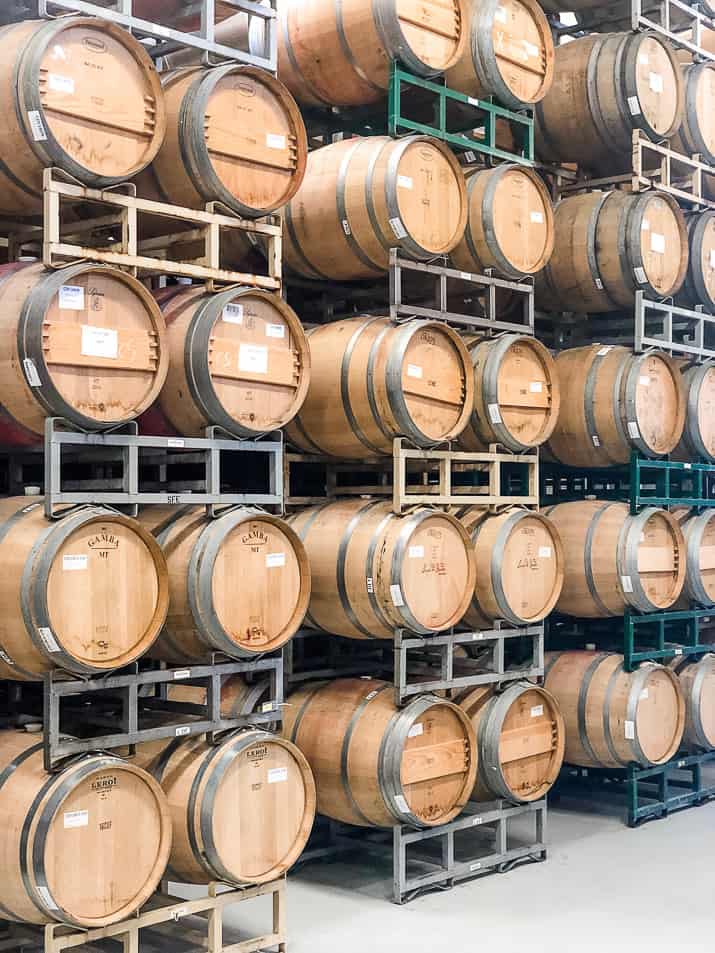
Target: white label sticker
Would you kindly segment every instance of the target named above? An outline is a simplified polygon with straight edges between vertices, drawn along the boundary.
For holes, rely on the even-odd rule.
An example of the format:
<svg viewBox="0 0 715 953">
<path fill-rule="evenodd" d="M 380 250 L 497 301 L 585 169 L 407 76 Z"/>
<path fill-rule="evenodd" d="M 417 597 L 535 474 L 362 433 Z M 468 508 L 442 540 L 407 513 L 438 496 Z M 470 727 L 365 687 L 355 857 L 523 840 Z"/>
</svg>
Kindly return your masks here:
<svg viewBox="0 0 715 953">
<path fill-rule="evenodd" d="M 639 102 L 637 96 L 628 97 L 628 106 L 631 114 L 635 116 L 640 114 L 641 110 Z"/>
<path fill-rule="evenodd" d="M 373 594 L 374 590 L 373 581 L 373 577 L 366 577 L 366 587 L 368 594 Z"/>
<path fill-rule="evenodd" d="M 600 440 L 598 436 L 596 435 L 592 435 L 591 440 L 592 438 L 593 445 L 596 447 L 600 447 Z"/>
<path fill-rule="evenodd" d="M 342 219 L 342 224 L 343 230 L 346 236 L 350 236 L 352 234 L 351 231 L 349 223 L 346 219 Z"/>
<path fill-rule="evenodd" d="M 88 325 L 81 325 L 81 354 L 87 356 L 116 359 L 118 355 L 118 333 L 115 329 L 104 328 Z"/>
<path fill-rule="evenodd" d="M 621 584 L 622 588 L 625 593 L 633 593 L 633 588 L 632 581 L 630 575 L 621 575 Z"/>
<path fill-rule="evenodd" d="M 75 82 L 73 78 L 63 76 L 59 74 L 49 73 L 48 76 L 48 85 L 51 90 L 68 94 L 74 94 L 75 90 Z"/>
<path fill-rule="evenodd" d="M 472 826 L 477 826 L 481 824 L 482 824 L 483 820 L 484 819 L 481 816 L 472 818 Z"/>
<path fill-rule="evenodd" d="M 225 322 L 235 324 L 241 324 L 243 320 L 243 304 L 236 304 L 230 303 L 225 305 L 222 311 L 222 318 Z"/>
<path fill-rule="evenodd" d="M 46 907 L 53 910 L 58 908 L 49 891 L 46 887 L 37 884 L 36 890 Z"/>
<path fill-rule="evenodd" d="M 481 869 L 482 865 L 480 861 L 475 863 L 471 863 L 469 867 L 470 871 L 475 871 Z"/>
<path fill-rule="evenodd" d="M 470 281 L 472 280 L 472 273 L 466 272 L 460 272 L 460 276 L 463 280 Z"/>
<path fill-rule="evenodd" d="M 271 701 L 263 703 L 260 707 L 260 711 L 265 714 L 274 710 L 274 702 Z"/>
<path fill-rule="evenodd" d="M 370 700 L 375 697 L 379 693 L 378 690 L 374 690 L 370 692 L 369 692 L 365 699 L 366 702 Z M 364 677 L 369 679 L 369 676 L 364 676 Z"/>
<path fill-rule="evenodd" d="M 80 286 L 62 285 L 59 291 L 59 308 L 67 310 L 83 310 L 85 305 L 84 296 L 84 288 Z"/>
<path fill-rule="evenodd" d="M 475 153 L 473 151 L 469 150 L 464 153 L 464 157 L 467 163 L 471 163 L 475 161 L 476 157 Z M 469 100 L 472 105 L 478 105 L 478 100 L 473 100 L 470 98 Z"/>
<path fill-rule="evenodd" d="M 488 412 L 491 423 L 501 423 L 502 420 L 498 404 L 488 404 Z"/>
<path fill-rule="evenodd" d="M 649 386 L 650 384 L 650 379 L 649 377 L 644 375 L 640 375 L 639 378 L 639 384 L 643 386 Z"/>
<path fill-rule="evenodd" d="M 0 649 L 0 659 L 7 664 L 14 667 L 15 663 L 14 660 L 2 649 Z"/>
<path fill-rule="evenodd" d="M 187 726 L 180 726 L 175 729 L 175 737 L 187 736 L 190 732 L 190 726 L 186 725 Z"/>
<path fill-rule="evenodd" d="M 271 784 L 283 782 L 288 779 L 288 767 L 279 767 L 279 768 L 268 769 L 268 783 Z"/>
<path fill-rule="evenodd" d="M 663 92 L 663 78 L 661 74 L 653 72 L 649 72 L 649 83 L 650 89 L 654 92 L 659 94 Z"/>
<path fill-rule="evenodd" d="M 506 9 L 502 6 L 498 6 L 494 13 L 494 19 L 495 19 L 503 23 L 507 23 L 508 17 Z"/>
<path fill-rule="evenodd" d="M 484 639 L 484 633 L 478 632 L 480 633 L 473 633 L 472 636 L 472 640 L 475 641 L 480 641 Z"/>
<path fill-rule="evenodd" d="M 266 336 L 273 338 L 277 338 L 281 339 L 285 337 L 285 325 L 267 324 L 266 327 Z"/>
<path fill-rule="evenodd" d="M 63 555 L 62 564 L 63 571 L 68 571 L 85 570 L 88 566 L 88 556 L 83 554 L 81 555 Z"/>
<path fill-rule="evenodd" d="M 651 232 L 651 250 L 656 253 L 663 254 L 665 253 L 665 236 L 655 232 Z"/>
<path fill-rule="evenodd" d="M 47 627 L 38 627 L 37 631 L 46 649 L 51 653 L 56 653 L 60 651 L 59 645 L 54 637 L 51 628 Z"/>
<path fill-rule="evenodd" d="M 37 387 L 41 386 L 41 381 L 34 362 L 31 358 L 25 358 L 23 361 L 23 366 L 28 384 L 32 387 Z"/>
<path fill-rule="evenodd" d="M 539 211 L 530 211 L 530 222 L 535 223 L 542 224 L 544 220 L 543 213 Z"/>
<path fill-rule="evenodd" d="M 390 585 L 390 592 L 393 603 L 396 607 L 400 607 L 404 605 L 404 601 L 402 595 L 401 590 L 399 585 Z"/>
<path fill-rule="evenodd" d="M 629 421 L 627 424 L 627 428 L 629 436 L 633 439 L 637 439 L 640 437 L 640 433 L 639 428 L 637 422 L 633 421 Z"/>
<path fill-rule="evenodd" d="M 181 438 L 167 438 L 167 448 L 183 448 L 185 445 L 185 441 Z"/>
<path fill-rule="evenodd" d="M 709 255 L 709 265 L 711 269 L 715 269 L 715 249 L 711 249 Z"/>
<path fill-rule="evenodd" d="M 635 729 L 634 722 L 630 720 L 626 720 L 624 723 L 624 735 L 627 740 L 633 740 L 635 737 Z"/>
<path fill-rule="evenodd" d="M 683 653 L 683 649 L 681 648 L 678 648 L 674 649 L 674 655 L 677 656 L 681 656 Z"/>
<path fill-rule="evenodd" d="M 52 58 L 56 60 L 59 59 L 66 61 L 67 57 L 63 47 L 59 44 L 55 44 L 53 47 Z"/>
<path fill-rule="evenodd" d="M 644 65 L 648 65 L 649 61 L 649 57 L 647 53 L 642 52 L 638 54 L 638 63 Z"/>
<path fill-rule="evenodd" d="M 404 238 L 407 234 L 407 232 L 399 217 L 395 217 L 388 220 L 395 236 L 399 239 Z"/>
<path fill-rule="evenodd" d="M 540 546 L 538 549 L 538 558 L 550 558 L 552 554 L 552 549 L 548 546 Z"/>
<path fill-rule="evenodd" d="M 644 700 L 648 699 L 648 688 L 644 688 L 640 693 L 639 698 L 640 700 Z"/>
<path fill-rule="evenodd" d="M 89 810 L 76 810 L 74 811 L 64 812 L 63 819 L 63 825 L 65 829 L 72 828 L 76 828 L 88 826 L 89 820 Z"/>
<path fill-rule="evenodd" d="M 539 717 L 543 715 L 543 705 L 539 705 L 531 707 L 530 712 L 530 717 L 532 718 Z"/>
<path fill-rule="evenodd" d="M 420 545 L 414 545 L 408 547 L 408 558 L 417 558 L 421 559 L 424 558 L 424 546 Z"/>
<path fill-rule="evenodd" d="M 266 144 L 268 148 L 277 149 L 284 149 L 286 146 L 286 139 L 285 135 L 280 134 L 266 133 Z"/>
<path fill-rule="evenodd" d="M 597 352 L 597 356 L 605 356 L 612 348 L 612 346 L 602 346 Z"/>
<path fill-rule="evenodd" d="M 525 39 L 524 38 L 523 43 L 524 48 L 527 56 L 539 56 L 539 47 L 536 45 Z"/>
<path fill-rule="evenodd" d="M 413 187 L 413 179 L 408 176 L 398 174 L 397 179 L 397 185 L 400 187 L 411 190 Z"/>
<path fill-rule="evenodd" d="M 179 669 L 174 671 L 173 676 L 174 680 L 181 680 L 190 677 L 191 673 L 191 669 Z"/>
<path fill-rule="evenodd" d="M 422 723 L 416 723 L 411 726 L 408 732 L 408 737 L 413 737 L 420 736 L 424 733 L 424 728 Z"/>
<path fill-rule="evenodd" d="M 595 279 L 594 277 L 594 283 L 598 291 L 599 290 L 603 290 L 604 287 L 603 282 L 600 278 L 596 277 Z"/>
<path fill-rule="evenodd" d="M 690 463 L 684 463 L 683 465 L 684 469 L 690 469 L 692 468 L 692 464 Z"/>
<path fill-rule="evenodd" d="M 540 381 L 531 381 L 529 387 L 530 393 L 542 393 L 543 387 L 543 383 Z"/>
<path fill-rule="evenodd" d="M 265 564 L 267 568 L 276 568 L 285 566 L 286 562 L 286 554 L 282 552 L 278 553 L 267 554 L 265 558 Z"/>
<path fill-rule="evenodd" d="M 35 141 L 47 141 L 47 135 L 42 120 L 40 112 L 36 110 L 30 110 L 27 115 L 33 137 Z"/>
<path fill-rule="evenodd" d="M 268 369 L 268 351 L 267 347 L 247 344 L 241 344 L 239 348 L 238 366 L 240 370 L 255 373 L 267 373 Z"/>
<path fill-rule="evenodd" d="M 395 803 L 400 811 L 405 813 L 409 813 L 409 806 L 405 798 L 401 795 L 396 795 L 394 798 Z"/>
<path fill-rule="evenodd" d="M 650 229 L 650 225 L 649 220 L 648 220 L 644 218 L 642 222 L 641 229 L 643 231 L 647 231 Z"/>
<path fill-rule="evenodd" d="M 407 368 L 407 376 L 419 379 L 423 378 L 423 368 L 420 366 L 408 363 Z"/>
<path fill-rule="evenodd" d="M 644 284 L 647 280 L 645 270 L 641 267 L 636 267 L 634 270 L 634 274 L 637 282 L 640 284 Z"/>
</svg>

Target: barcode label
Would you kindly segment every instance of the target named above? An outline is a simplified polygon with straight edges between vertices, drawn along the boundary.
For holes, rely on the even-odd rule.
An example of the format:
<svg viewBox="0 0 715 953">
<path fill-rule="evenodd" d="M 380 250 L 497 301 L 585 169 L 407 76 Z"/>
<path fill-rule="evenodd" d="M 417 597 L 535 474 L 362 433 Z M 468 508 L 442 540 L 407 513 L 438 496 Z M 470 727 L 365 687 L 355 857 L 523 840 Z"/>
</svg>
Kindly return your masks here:
<svg viewBox="0 0 715 953">
<path fill-rule="evenodd" d="M 373 578 L 371 577 L 367 577 L 366 580 L 366 586 L 368 594 L 373 594 L 374 590 L 373 583 Z"/>
<path fill-rule="evenodd" d="M 84 298 L 84 288 L 80 286 L 62 285 L 59 291 L 59 308 L 67 310 L 83 310 L 85 305 Z"/>
<path fill-rule="evenodd" d="M 37 631 L 46 649 L 51 653 L 56 653 L 60 651 L 59 645 L 53 635 L 52 630 L 48 627 L 38 627 Z"/>
<path fill-rule="evenodd" d="M 531 707 L 530 712 L 530 717 L 532 718 L 539 717 L 543 715 L 543 705 L 539 705 Z"/>
<path fill-rule="evenodd" d="M 591 438 L 594 446 L 598 448 L 599 446 L 600 448 L 600 440 L 598 436 L 596 435 L 592 435 Z"/>
<path fill-rule="evenodd" d="M 63 571 L 75 571 L 88 569 L 88 555 L 63 555 L 62 564 Z"/>
<path fill-rule="evenodd" d="M 88 810 L 74 810 L 76 811 L 64 812 L 63 819 L 63 825 L 65 829 L 75 828 L 88 826 L 89 820 L 89 814 Z"/>
<path fill-rule="evenodd" d="M 637 96 L 628 97 L 628 105 L 630 113 L 635 116 L 640 114 L 641 110 L 639 102 Z"/>
<path fill-rule="evenodd" d="M 27 115 L 34 141 L 47 141 L 47 135 L 42 120 L 40 112 L 36 110 L 30 110 Z"/>
<path fill-rule="evenodd" d="M 400 607 L 404 605 L 404 602 L 400 587 L 399 585 L 390 585 L 390 592 L 393 603 L 396 607 Z"/>
<path fill-rule="evenodd" d="M 489 418 L 492 423 L 501 423 L 502 420 L 498 404 L 489 404 L 488 407 Z"/>
<path fill-rule="evenodd" d="M 627 428 L 629 436 L 633 439 L 637 439 L 640 437 L 640 433 L 639 428 L 637 422 L 633 421 L 629 421 L 627 424 Z"/>
<path fill-rule="evenodd" d="M 598 290 L 603 290 L 604 284 L 603 286 L 603 282 L 600 278 L 596 277 L 595 279 L 594 277 L 594 282 L 597 289 Z"/>
<path fill-rule="evenodd" d="M 352 233 L 351 234 L 351 229 L 349 223 L 346 219 L 342 219 L 342 224 L 343 230 L 346 236 L 350 236 Z"/>
<path fill-rule="evenodd" d="M 226 323 L 241 324 L 243 320 L 243 305 L 229 303 L 222 309 L 222 318 Z"/>
<path fill-rule="evenodd" d="M 404 796 L 400 795 L 396 795 L 394 798 L 395 803 L 400 811 L 404 813 L 409 813 L 409 806 Z"/>
<path fill-rule="evenodd" d="M 621 575 L 621 584 L 622 588 L 625 593 L 633 593 L 633 587 L 631 577 L 628 575 Z"/>
<path fill-rule="evenodd" d="M 402 222 L 397 216 L 393 218 L 389 219 L 389 223 L 396 237 L 399 239 L 406 237 L 407 232 Z"/>
<path fill-rule="evenodd" d="M 67 94 L 74 94 L 75 90 L 75 83 L 73 78 L 63 76 L 59 74 L 49 73 L 48 76 L 48 85 L 51 90 Z"/>
<path fill-rule="evenodd" d="M 627 740 L 633 740 L 635 737 L 635 727 L 634 722 L 630 720 L 626 720 L 624 723 L 624 735 Z"/>
<path fill-rule="evenodd" d="M 470 871 L 475 871 L 481 869 L 482 864 L 480 863 L 482 862 L 477 862 L 470 864 L 470 868 L 469 866 Z"/>
<path fill-rule="evenodd" d="M 280 783 L 286 781 L 288 778 L 288 767 L 281 767 L 279 768 L 268 769 L 268 784 Z"/>
<path fill-rule="evenodd" d="M 191 673 L 190 669 L 180 669 L 174 671 L 173 676 L 174 680 L 178 680 L 185 679 L 190 677 Z"/>
<path fill-rule="evenodd" d="M 187 736 L 190 732 L 190 726 L 186 725 L 187 726 L 180 726 L 175 729 L 175 737 Z"/>
<path fill-rule="evenodd" d="M 32 387 L 37 387 L 41 386 L 41 381 L 33 360 L 29 358 L 25 358 L 23 361 L 23 367 L 28 384 Z"/>
<path fill-rule="evenodd" d="M 642 284 L 646 283 L 647 279 L 645 271 L 642 267 L 636 267 L 634 270 L 634 275 L 638 283 Z"/>
<path fill-rule="evenodd" d="M 285 337 L 285 325 L 271 324 L 266 324 L 266 336 L 273 338 L 277 338 L 281 339 Z"/>
<path fill-rule="evenodd" d="M 414 723 L 410 728 L 408 732 L 408 737 L 415 737 L 420 736 L 424 733 L 424 728 L 422 723 Z"/>
<path fill-rule="evenodd" d="M 36 888 L 37 892 L 47 908 L 54 910 L 58 908 L 49 891 L 46 887 L 39 885 Z"/>
<path fill-rule="evenodd" d="M 265 562 L 266 568 L 275 568 L 284 567 L 286 563 L 286 554 L 282 552 L 279 553 L 267 554 L 265 558 Z"/>
</svg>

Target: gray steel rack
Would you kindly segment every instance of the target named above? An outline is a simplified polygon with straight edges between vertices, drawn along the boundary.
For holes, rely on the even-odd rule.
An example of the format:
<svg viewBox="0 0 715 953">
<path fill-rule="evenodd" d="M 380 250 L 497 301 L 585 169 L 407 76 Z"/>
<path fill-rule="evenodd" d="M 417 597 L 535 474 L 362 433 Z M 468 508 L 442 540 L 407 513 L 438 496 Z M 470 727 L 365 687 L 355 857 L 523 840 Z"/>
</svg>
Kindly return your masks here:
<svg viewBox="0 0 715 953">
<path fill-rule="evenodd" d="M 139 436 L 137 423 L 133 422 L 110 432 L 93 433 L 79 431 L 60 418 L 48 418 L 46 422 L 44 450 L 45 510 L 47 518 L 56 518 L 58 507 L 91 503 L 126 508 L 135 516 L 139 505 L 156 504 L 207 505 L 213 514 L 215 508 L 238 505 L 283 506 L 283 435 L 271 435 L 259 440 L 239 440 L 226 435 L 219 427 L 208 427 L 204 438 Z M 94 464 L 102 468 L 119 467 L 119 475 L 107 478 L 100 475 L 75 481 L 71 490 L 67 489 L 67 457 L 65 451 L 74 451 L 75 460 L 83 465 Z M 174 479 L 171 470 L 180 463 L 198 467 L 199 479 Z M 230 455 L 235 465 L 231 475 L 242 485 L 225 488 L 222 454 Z M 248 467 L 243 467 L 248 454 L 256 465 L 264 462 L 257 475 L 252 473 L 254 485 L 247 483 Z M 151 464 L 160 475 L 159 481 L 149 481 L 142 473 L 142 466 Z M 16 457 L 27 459 L 27 450 Z"/>
<path fill-rule="evenodd" d="M 250 50 L 255 44 L 255 36 L 246 51 L 217 42 L 215 37 L 216 15 L 216 0 L 186 0 L 185 7 L 193 12 L 200 12 L 199 30 L 189 32 L 140 18 L 133 13 L 133 0 L 104 0 L 104 3 L 84 0 L 20 0 L 14 4 L 16 9 L 15 19 L 34 18 L 53 18 L 74 13 L 102 18 L 127 28 L 138 37 L 156 41 L 147 49 L 151 56 L 157 58 L 184 48 L 193 48 L 200 52 L 205 63 L 229 59 L 260 67 L 275 73 L 277 66 L 277 24 L 276 0 L 271 0 L 265 5 L 254 0 L 221 0 L 222 5 L 234 7 L 236 13 L 243 12 L 263 23 L 261 52 Z"/>
<path fill-rule="evenodd" d="M 464 811 L 457 819 L 441 826 L 418 830 L 400 824 L 389 831 L 369 831 L 323 818 L 319 820 L 307 849 L 299 860 L 301 864 L 350 852 L 371 851 L 392 854 L 393 875 L 392 902 L 402 904 L 431 888 L 448 888 L 460 881 L 494 870 L 503 873 L 524 862 L 545 860 L 547 856 L 547 812 L 546 799 L 517 805 L 502 800 L 487 802 L 469 802 Z M 514 831 L 515 822 L 524 819 L 527 830 Z"/>
</svg>

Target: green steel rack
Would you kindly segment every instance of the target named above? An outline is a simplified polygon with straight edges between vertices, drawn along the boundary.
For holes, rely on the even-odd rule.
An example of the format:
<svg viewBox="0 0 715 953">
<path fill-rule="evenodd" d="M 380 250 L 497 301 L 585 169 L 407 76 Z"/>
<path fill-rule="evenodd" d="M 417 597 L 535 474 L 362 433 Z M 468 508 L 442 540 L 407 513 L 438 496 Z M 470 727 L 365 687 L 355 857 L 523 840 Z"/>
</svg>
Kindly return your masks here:
<svg viewBox="0 0 715 953">
<path fill-rule="evenodd" d="M 715 750 L 693 754 L 682 754 L 663 765 L 644 768 L 633 764 L 624 769 L 608 769 L 564 767 L 557 784 L 550 794 L 550 801 L 558 800 L 562 795 L 569 796 L 575 795 L 582 799 L 584 793 L 619 799 L 625 797 L 627 824 L 633 828 L 647 820 L 666 817 L 675 810 L 702 804 L 715 796 L 715 773 L 705 771 L 707 765 L 715 764 Z"/>
</svg>

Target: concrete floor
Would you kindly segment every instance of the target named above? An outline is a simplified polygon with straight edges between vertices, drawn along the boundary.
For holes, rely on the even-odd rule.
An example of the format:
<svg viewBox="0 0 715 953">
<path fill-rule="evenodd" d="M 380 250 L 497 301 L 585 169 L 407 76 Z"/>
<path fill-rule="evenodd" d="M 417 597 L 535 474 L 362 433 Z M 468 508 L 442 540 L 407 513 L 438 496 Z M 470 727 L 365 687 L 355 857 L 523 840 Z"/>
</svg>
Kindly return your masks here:
<svg viewBox="0 0 715 953">
<path fill-rule="evenodd" d="M 617 810 L 588 810 L 564 800 L 549 815 L 549 857 L 545 863 L 526 865 L 502 875 L 488 874 L 444 892 L 427 894 L 401 907 L 390 904 L 391 866 L 361 857 L 349 863 L 316 862 L 298 867 L 288 878 L 288 953 L 461 953 L 478 949 L 504 953 L 676 953 L 714 953 L 715 944 L 715 802 L 682 811 L 634 830 L 626 828 Z M 229 913 L 225 921 L 242 929 L 266 930 L 268 909 L 261 897 L 249 916 Z"/>
</svg>

